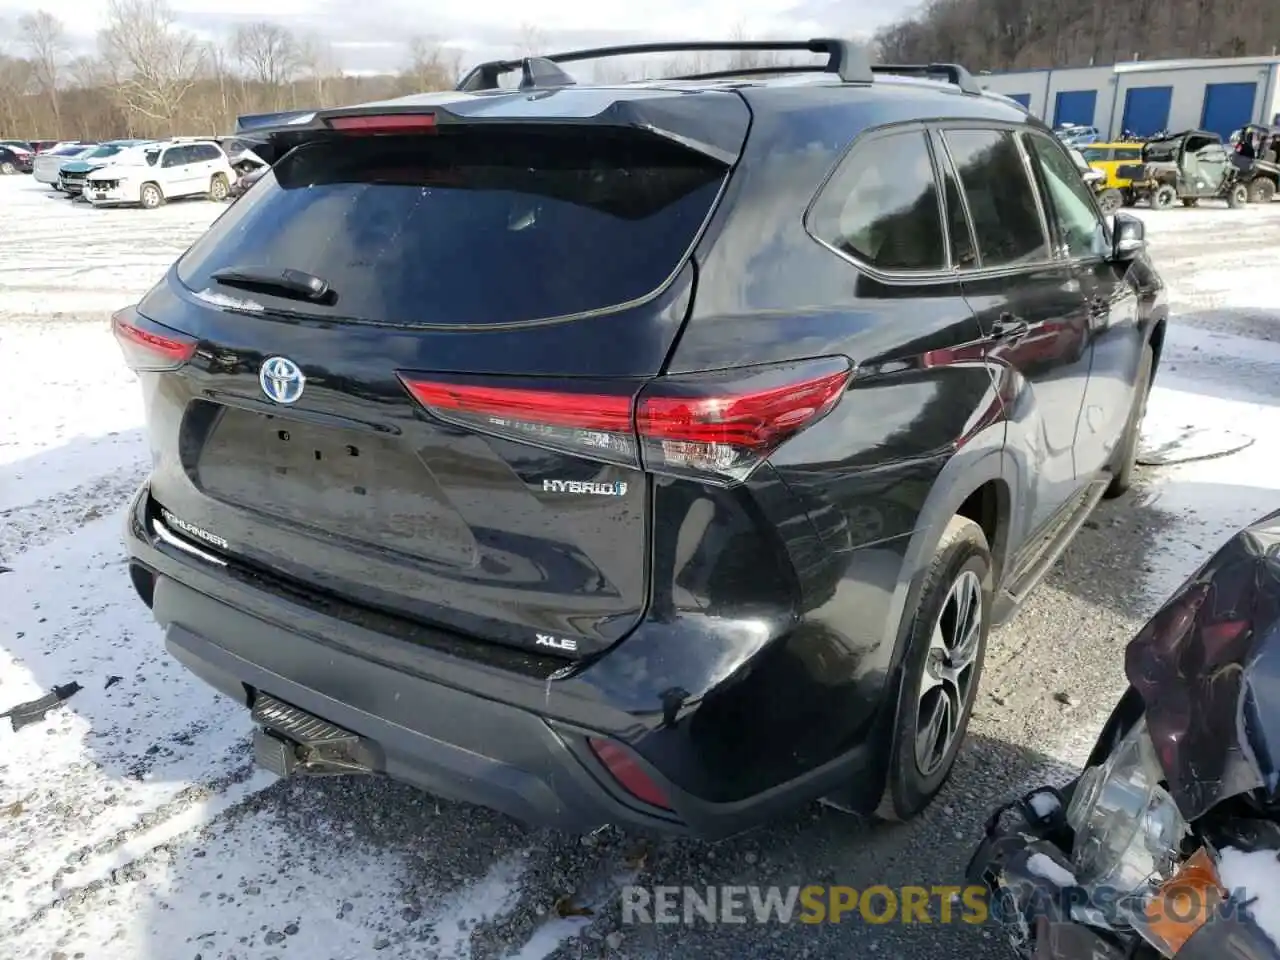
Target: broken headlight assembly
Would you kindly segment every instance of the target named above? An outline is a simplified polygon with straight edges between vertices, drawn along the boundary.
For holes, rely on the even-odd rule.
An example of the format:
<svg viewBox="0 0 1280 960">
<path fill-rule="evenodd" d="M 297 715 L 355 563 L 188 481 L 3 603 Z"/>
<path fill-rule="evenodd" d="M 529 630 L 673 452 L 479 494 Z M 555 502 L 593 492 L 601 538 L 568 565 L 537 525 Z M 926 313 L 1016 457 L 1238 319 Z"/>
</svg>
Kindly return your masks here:
<svg viewBox="0 0 1280 960">
<path fill-rule="evenodd" d="M 1122 896 L 1153 880 L 1169 878 L 1180 860 L 1181 845 L 1189 830 L 1172 797 L 1161 785 L 1164 775 L 1142 718 L 1128 732 L 1102 764 L 1086 769 L 1080 778 L 1066 814 L 1075 835 L 1072 857 L 1080 884 Z"/>
<path fill-rule="evenodd" d="M 1087 769 L 1079 780 L 1066 814 L 1075 836 L 1072 857 L 1079 885 L 1089 893 L 1091 905 L 1081 920 L 1114 929 L 1132 929 L 1165 957 L 1174 957 L 1190 937 L 1209 919 L 1224 897 L 1213 860 L 1203 847 L 1186 859 L 1181 852 L 1191 829 L 1162 783 L 1165 777 L 1143 718 L 1133 726 L 1102 764 Z"/>
</svg>

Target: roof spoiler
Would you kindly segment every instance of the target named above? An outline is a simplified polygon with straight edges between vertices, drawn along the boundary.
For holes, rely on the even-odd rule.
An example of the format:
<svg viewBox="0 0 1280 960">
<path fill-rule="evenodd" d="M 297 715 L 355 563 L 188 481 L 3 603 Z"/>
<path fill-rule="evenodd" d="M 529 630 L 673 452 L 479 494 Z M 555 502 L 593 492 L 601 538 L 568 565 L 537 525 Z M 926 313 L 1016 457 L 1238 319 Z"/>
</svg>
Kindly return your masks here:
<svg viewBox="0 0 1280 960">
<path fill-rule="evenodd" d="M 316 114 L 317 110 L 297 110 L 289 111 L 237 116 L 235 134 L 251 134 L 259 130 L 291 125 L 308 123 Z"/>
</svg>

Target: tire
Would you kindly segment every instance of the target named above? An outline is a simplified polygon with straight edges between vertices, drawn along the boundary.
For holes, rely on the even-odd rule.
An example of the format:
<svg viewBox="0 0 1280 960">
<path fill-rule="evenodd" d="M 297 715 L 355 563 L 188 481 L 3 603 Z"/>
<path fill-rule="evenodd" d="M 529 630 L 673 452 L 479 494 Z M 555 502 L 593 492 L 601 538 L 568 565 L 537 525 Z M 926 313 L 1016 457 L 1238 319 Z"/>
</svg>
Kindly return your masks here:
<svg viewBox="0 0 1280 960">
<path fill-rule="evenodd" d="M 1273 201 L 1277 191 L 1276 184 L 1270 180 L 1264 177 L 1256 179 L 1250 184 L 1248 202 L 1265 204 Z"/>
<path fill-rule="evenodd" d="M 1247 186 L 1242 183 L 1237 183 L 1230 188 L 1227 195 L 1227 203 L 1230 209 L 1238 209 L 1246 206 L 1249 201 L 1249 194 Z"/>
<path fill-rule="evenodd" d="M 6 161 L 0 164 L 0 175 L 13 175 L 17 173 L 17 169 L 15 164 L 9 161 Z"/>
<path fill-rule="evenodd" d="M 157 184 L 148 182 L 141 186 L 139 198 L 141 206 L 146 209 L 155 209 L 162 205 L 165 199 L 162 192 Z"/>
<path fill-rule="evenodd" d="M 217 173 L 212 177 L 208 196 L 211 201 L 220 202 L 226 200 L 230 189 L 228 181 L 225 175 L 221 173 Z"/>
<path fill-rule="evenodd" d="M 1124 205 L 1124 197 L 1120 190 L 1116 189 L 1106 189 L 1099 194 L 1097 199 L 1101 210 L 1104 215 L 1109 215 L 1114 213 Z"/>
<path fill-rule="evenodd" d="M 1199 198 L 1182 198 L 1181 202 L 1184 207 L 1191 208 L 1197 207 L 1199 203 Z"/>
<path fill-rule="evenodd" d="M 1150 343 L 1144 345 L 1138 369 L 1134 400 L 1124 430 L 1113 454 L 1111 464 L 1112 480 L 1104 494 L 1104 498 L 1113 499 L 1123 495 L 1131 488 L 1141 434 L 1142 423 L 1145 416 L 1153 375 L 1154 351 Z"/>
<path fill-rule="evenodd" d="M 1152 193 L 1150 201 L 1151 205 L 1154 209 L 1169 209 L 1177 199 L 1176 189 L 1171 185 L 1167 184 L 1162 184 Z"/>
<path fill-rule="evenodd" d="M 875 815 L 885 821 L 902 822 L 911 819 L 927 807 L 947 781 L 964 738 L 979 685 L 991 617 L 993 593 L 993 566 L 989 546 L 981 528 L 971 520 L 957 516 L 949 520 L 927 569 L 918 606 L 909 630 L 885 788 Z M 943 681 L 935 671 L 939 662 L 937 634 L 944 640 L 955 626 L 956 597 L 964 595 L 979 605 L 975 614 L 970 606 L 968 638 L 962 642 L 959 659 L 966 664 L 950 681 Z M 930 705 L 945 703 L 949 715 L 945 718 L 950 737 L 944 747 L 934 741 L 934 749 L 921 752 L 917 739 L 923 725 L 921 715 L 932 715 Z M 934 685 L 925 690 L 926 676 Z"/>
</svg>

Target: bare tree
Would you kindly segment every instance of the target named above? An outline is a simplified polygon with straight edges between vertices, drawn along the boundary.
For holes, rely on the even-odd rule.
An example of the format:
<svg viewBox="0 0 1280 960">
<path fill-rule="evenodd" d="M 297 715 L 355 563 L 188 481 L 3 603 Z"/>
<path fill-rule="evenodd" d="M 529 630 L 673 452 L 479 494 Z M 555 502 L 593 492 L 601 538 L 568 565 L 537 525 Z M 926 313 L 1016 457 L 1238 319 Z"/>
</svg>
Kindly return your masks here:
<svg viewBox="0 0 1280 960">
<path fill-rule="evenodd" d="M 199 79 L 206 51 L 195 36 L 176 27 L 172 12 L 163 0 L 109 0 L 108 25 L 98 37 L 104 58 L 111 63 L 116 75 L 116 95 L 127 110 L 167 128 L 178 115 L 184 99 Z"/>
<path fill-rule="evenodd" d="M 296 74 L 299 68 L 299 50 L 297 40 L 288 29 L 269 21 L 260 21 L 237 28 L 232 39 L 232 48 L 236 58 L 249 78 L 271 93 L 274 107 L 279 105 L 276 98 L 281 90 Z"/>
<path fill-rule="evenodd" d="M 341 72 L 331 46 L 327 42 L 316 36 L 304 36 L 298 40 L 298 53 L 297 58 L 299 71 L 310 80 L 314 94 L 308 98 L 313 106 L 326 103 L 327 80 L 336 76 L 340 76 Z M 298 107 L 296 83 L 293 87 L 293 106 Z"/>
<path fill-rule="evenodd" d="M 55 127 L 61 135 L 61 110 L 59 92 L 62 66 L 68 54 L 69 47 L 64 26 L 56 16 L 44 10 L 39 10 L 19 18 L 18 29 L 22 43 L 29 55 L 33 79 L 42 95 L 48 98 L 53 114 Z"/>
<path fill-rule="evenodd" d="M 423 92 L 450 89 L 456 82 L 460 65 L 456 51 L 447 51 L 434 41 L 425 37 L 418 36 L 410 39 L 407 46 L 408 62 L 401 76 L 407 92 Z"/>
<path fill-rule="evenodd" d="M 523 57 L 534 57 L 548 52 L 548 39 L 546 33 L 536 25 L 525 22 L 519 28 L 516 41 L 514 45 L 518 56 Z"/>
</svg>

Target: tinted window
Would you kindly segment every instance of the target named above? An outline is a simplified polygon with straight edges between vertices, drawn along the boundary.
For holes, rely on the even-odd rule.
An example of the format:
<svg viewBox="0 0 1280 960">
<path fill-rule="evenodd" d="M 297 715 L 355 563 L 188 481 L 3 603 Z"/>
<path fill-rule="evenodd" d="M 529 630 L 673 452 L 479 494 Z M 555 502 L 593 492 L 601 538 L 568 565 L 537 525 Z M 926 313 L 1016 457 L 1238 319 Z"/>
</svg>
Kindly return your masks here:
<svg viewBox="0 0 1280 960">
<path fill-rule="evenodd" d="M 951 169 L 944 166 L 943 175 L 944 189 L 953 264 L 962 268 L 977 266 L 977 258 L 974 246 L 971 228 L 963 206 L 958 183 Z"/>
<path fill-rule="evenodd" d="M 1048 249 L 1034 193 L 1013 135 L 1005 131 L 954 130 L 946 132 L 945 139 L 957 170 L 976 234 L 982 265 L 988 267 L 1025 263 L 1048 258 Z"/>
<path fill-rule="evenodd" d="M 934 171 L 924 132 L 914 131 L 878 137 L 854 148 L 825 188 L 812 216 L 811 227 L 816 236 L 840 250 L 873 267 L 886 270 L 938 270 L 945 267 L 940 210 Z"/>
<path fill-rule="evenodd" d="M 1031 154 L 1042 182 L 1047 206 L 1056 226 L 1059 237 L 1071 257 L 1100 255 L 1106 250 L 1106 231 L 1092 201 L 1091 192 L 1082 179 L 1074 164 L 1058 145 L 1041 136 L 1028 135 L 1026 139 L 1031 148 Z"/>
<path fill-rule="evenodd" d="M 1081 151 L 1084 158 L 1088 163 L 1103 162 L 1113 159 L 1113 151 L 1109 149 L 1105 148 L 1086 147 Z"/>
<path fill-rule="evenodd" d="M 198 144 L 189 148 L 194 159 L 200 161 L 209 161 L 219 159 L 222 155 L 220 149 L 216 146 L 212 144 Z"/>
<path fill-rule="evenodd" d="M 427 137 L 369 137 L 310 143 L 288 153 L 188 251 L 177 267 L 182 281 L 196 292 L 211 288 L 243 300 L 244 290 L 217 287 L 209 275 L 229 265 L 301 269 L 327 280 L 338 299 L 330 306 L 251 295 L 290 310 L 400 324 L 484 325 L 568 315 L 619 305 L 652 293 L 681 265 L 712 206 L 726 172 L 723 165 L 656 137 L 472 130 Z"/>
<path fill-rule="evenodd" d="M 179 166 L 186 162 L 186 148 L 182 147 L 173 147 L 165 150 L 161 162 L 161 166 L 165 168 Z"/>
<path fill-rule="evenodd" d="M 1141 160 L 1141 147 L 1127 148 L 1117 148 L 1115 151 L 1115 159 L 1120 161 L 1129 162 L 1137 162 Z"/>
</svg>

